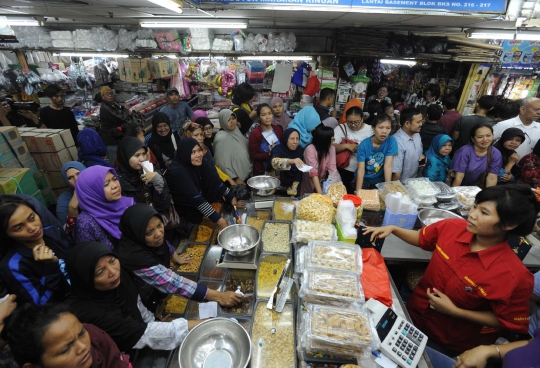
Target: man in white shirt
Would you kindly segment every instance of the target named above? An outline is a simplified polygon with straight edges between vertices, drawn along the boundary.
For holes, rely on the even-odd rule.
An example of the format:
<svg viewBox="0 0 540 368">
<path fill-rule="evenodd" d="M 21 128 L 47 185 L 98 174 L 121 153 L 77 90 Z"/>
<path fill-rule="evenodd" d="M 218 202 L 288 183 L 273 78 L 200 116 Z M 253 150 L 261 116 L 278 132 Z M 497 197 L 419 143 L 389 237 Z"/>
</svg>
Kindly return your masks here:
<svg viewBox="0 0 540 368">
<path fill-rule="evenodd" d="M 494 125 L 494 136 L 495 140 L 499 139 L 505 130 L 512 127 L 516 127 L 522 130 L 525 134 L 525 140 L 516 150 L 520 157 L 520 158 L 532 152 L 534 147 L 540 138 L 540 123 L 538 122 L 540 119 L 540 98 L 528 98 L 523 101 L 518 117 L 502 121 Z"/>
</svg>

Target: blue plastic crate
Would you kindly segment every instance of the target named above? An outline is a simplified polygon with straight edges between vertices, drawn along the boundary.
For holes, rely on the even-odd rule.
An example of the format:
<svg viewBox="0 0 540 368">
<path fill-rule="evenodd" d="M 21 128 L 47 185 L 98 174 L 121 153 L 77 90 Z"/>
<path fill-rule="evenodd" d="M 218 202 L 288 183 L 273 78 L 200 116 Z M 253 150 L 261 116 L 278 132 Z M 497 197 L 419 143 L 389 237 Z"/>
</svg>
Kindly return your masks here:
<svg viewBox="0 0 540 368">
<path fill-rule="evenodd" d="M 393 225 L 405 229 L 413 229 L 417 219 L 417 214 L 395 214 L 390 212 L 386 208 L 385 215 L 383 221 L 383 226 Z"/>
</svg>

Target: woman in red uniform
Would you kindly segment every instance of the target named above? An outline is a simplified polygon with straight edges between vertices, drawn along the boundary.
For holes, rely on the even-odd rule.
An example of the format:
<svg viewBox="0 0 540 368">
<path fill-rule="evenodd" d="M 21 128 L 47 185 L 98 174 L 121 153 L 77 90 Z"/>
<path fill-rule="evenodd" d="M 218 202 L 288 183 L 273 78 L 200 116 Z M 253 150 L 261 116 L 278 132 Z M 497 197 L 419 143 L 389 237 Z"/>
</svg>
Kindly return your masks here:
<svg viewBox="0 0 540 368">
<path fill-rule="evenodd" d="M 477 194 L 475 206 L 471 209 L 468 219 L 448 219 L 424 227 L 418 231 L 401 229 L 395 226 L 388 226 L 377 228 L 366 228 L 365 234 L 372 233 L 372 239 L 386 237 L 392 233 L 404 241 L 428 251 L 433 251 L 433 255 L 424 275 L 415 289 L 407 305 L 416 327 L 429 336 L 428 343 L 434 348 L 452 356 L 479 345 L 493 343 L 499 335 L 496 330 L 509 330 L 525 334 L 528 330 L 528 301 L 532 292 L 534 280 L 531 272 L 527 270 L 508 244 L 507 239 L 509 234 L 524 236 L 532 231 L 540 206 L 528 185 L 509 184 L 487 188 Z"/>
</svg>

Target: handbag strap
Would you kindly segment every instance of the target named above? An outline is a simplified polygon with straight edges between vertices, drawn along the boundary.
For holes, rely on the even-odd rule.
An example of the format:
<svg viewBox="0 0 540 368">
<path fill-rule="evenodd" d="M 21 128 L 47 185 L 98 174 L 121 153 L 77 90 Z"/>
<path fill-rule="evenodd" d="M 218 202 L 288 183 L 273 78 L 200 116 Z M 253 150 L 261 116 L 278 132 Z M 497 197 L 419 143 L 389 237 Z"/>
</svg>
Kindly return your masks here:
<svg viewBox="0 0 540 368">
<path fill-rule="evenodd" d="M 345 124 L 340 124 L 337 126 L 339 126 L 342 132 L 345 136 L 345 138 L 348 142 L 348 138 L 347 129 L 344 129 L 343 126 Z"/>
<path fill-rule="evenodd" d="M 491 147 L 492 146 L 488 147 L 487 158 L 487 165 L 485 173 L 486 179 L 490 169 L 491 157 L 492 151 Z"/>
</svg>

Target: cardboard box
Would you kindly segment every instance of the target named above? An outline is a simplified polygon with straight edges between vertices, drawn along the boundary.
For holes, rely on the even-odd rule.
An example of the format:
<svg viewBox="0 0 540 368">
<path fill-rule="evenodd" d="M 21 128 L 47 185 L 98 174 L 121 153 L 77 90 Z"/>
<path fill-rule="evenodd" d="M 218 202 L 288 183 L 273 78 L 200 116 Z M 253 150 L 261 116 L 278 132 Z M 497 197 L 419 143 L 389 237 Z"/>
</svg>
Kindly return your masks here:
<svg viewBox="0 0 540 368">
<path fill-rule="evenodd" d="M 15 155 L 19 161 L 20 162 L 26 161 L 32 158 L 27 145 L 23 142 L 22 144 L 16 146 L 12 146 L 12 150 Z"/>
<path fill-rule="evenodd" d="M 75 142 L 72 135 L 70 130 L 68 129 L 64 130 L 63 130 L 59 133 L 64 143 L 65 147 L 70 147 L 75 146 Z"/>
<path fill-rule="evenodd" d="M 22 135 L 23 132 L 31 132 L 39 130 L 39 128 L 31 127 L 19 127 L 18 130 L 21 135 Z"/>
<path fill-rule="evenodd" d="M 149 59 L 139 59 L 135 58 L 125 59 L 124 57 L 124 64 L 126 71 L 126 75 L 128 76 L 126 80 L 131 83 L 143 83 L 152 82 L 152 76 L 150 70 L 149 63 Z M 127 63 L 130 67 L 125 67 Z M 127 74 L 128 68 L 130 73 Z"/>
<path fill-rule="evenodd" d="M 58 152 L 65 148 L 64 142 L 59 134 L 53 133 L 44 133 L 35 137 L 39 152 L 45 153 L 46 152 Z"/>
<path fill-rule="evenodd" d="M 33 153 L 32 156 L 35 162 L 36 162 L 36 167 L 37 165 L 38 169 L 46 169 L 45 164 L 43 157 L 44 154 L 37 153 Z"/>
<path fill-rule="evenodd" d="M 39 150 L 35 137 L 41 134 L 42 134 L 42 132 L 30 131 L 28 132 L 21 132 L 21 137 L 23 140 L 27 145 L 31 153 L 35 152 L 39 152 Z"/>
<path fill-rule="evenodd" d="M 38 191 L 31 195 L 35 198 L 45 206 L 48 207 L 48 206 L 44 197 L 41 191 L 38 190 Z"/>
<path fill-rule="evenodd" d="M 20 163 L 15 156 L 11 150 L 12 149 L 9 149 L 1 154 L 0 157 L 0 167 L 3 168 L 21 167 Z"/>
<path fill-rule="evenodd" d="M 21 166 L 24 168 L 28 168 L 32 174 L 38 172 L 38 169 L 36 164 L 33 158 L 31 156 L 29 159 L 21 162 Z"/>
<path fill-rule="evenodd" d="M 52 189 L 52 192 L 57 200 L 60 195 L 70 189 L 68 188 L 70 187 L 62 187 L 64 188 Z"/>
<path fill-rule="evenodd" d="M 61 172 L 56 171 L 56 172 L 52 171 L 48 171 L 44 173 L 50 186 L 53 189 L 61 188 L 66 186 L 66 184 L 63 179 Z"/>
<path fill-rule="evenodd" d="M 51 171 L 60 171 L 63 165 L 68 162 L 73 160 L 71 155 L 68 149 L 65 148 L 58 152 L 46 153 L 42 154 L 44 165 L 46 170 Z"/>
<path fill-rule="evenodd" d="M 44 198 L 47 207 L 51 206 L 56 204 L 57 201 L 53 191 L 51 188 L 48 188 L 41 190 L 41 193 Z"/>
<path fill-rule="evenodd" d="M 76 161 L 78 160 L 78 151 L 76 147 L 74 146 L 70 146 L 72 147 L 68 147 L 68 149 L 73 160 Z"/>
<path fill-rule="evenodd" d="M 10 194 L 21 193 L 31 195 L 38 191 L 38 189 L 32 174 L 31 174 L 29 169 L 25 168 L 14 168 L 10 169 L 0 169 L 0 194 Z"/>
<path fill-rule="evenodd" d="M 3 137 L 6 142 L 11 146 L 16 146 L 22 144 L 23 142 L 18 130 L 17 127 L 9 126 L 0 126 L 0 133 Z M 4 142 L 0 142 L 0 146 L 2 143 Z"/>
<path fill-rule="evenodd" d="M 51 187 L 50 186 L 50 185 L 45 174 L 43 170 L 38 170 L 37 172 L 33 173 L 33 176 L 37 186 L 40 190 L 44 190 Z"/>
<path fill-rule="evenodd" d="M 157 60 L 151 60 L 151 70 L 154 78 L 160 78 L 169 77 L 178 73 L 178 62 L 173 59 L 159 59 Z"/>
</svg>

